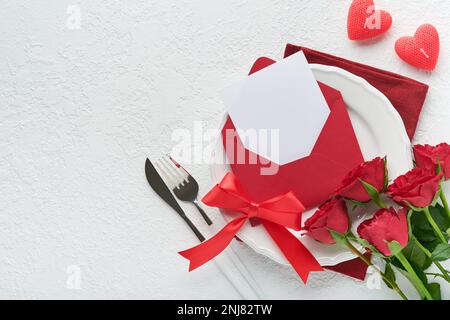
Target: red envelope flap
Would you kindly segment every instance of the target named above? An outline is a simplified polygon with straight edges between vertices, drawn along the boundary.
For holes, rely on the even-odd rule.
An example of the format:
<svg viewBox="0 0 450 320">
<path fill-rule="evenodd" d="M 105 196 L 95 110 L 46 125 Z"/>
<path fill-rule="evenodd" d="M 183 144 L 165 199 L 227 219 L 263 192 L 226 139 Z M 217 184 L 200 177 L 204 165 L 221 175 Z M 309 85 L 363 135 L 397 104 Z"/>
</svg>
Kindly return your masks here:
<svg viewBox="0 0 450 320">
<path fill-rule="evenodd" d="M 340 92 L 319 82 L 319 86 L 323 93 L 331 112 L 310 156 L 292 162 L 278 167 L 278 172 L 273 175 L 260 175 L 263 169 L 276 165 L 245 149 L 237 136 L 230 141 L 230 133 L 236 134 L 236 130 L 230 118 L 227 119 L 222 131 L 223 142 L 232 170 L 253 200 L 258 202 L 289 191 L 293 191 L 306 207 L 310 208 L 319 205 L 332 195 L 344 176 L 357 165 L 364 161 L 345 105 Z M 267 58 L 259 58 L 251 69 L 251 74 L 275 62 Z"/>
</svg>

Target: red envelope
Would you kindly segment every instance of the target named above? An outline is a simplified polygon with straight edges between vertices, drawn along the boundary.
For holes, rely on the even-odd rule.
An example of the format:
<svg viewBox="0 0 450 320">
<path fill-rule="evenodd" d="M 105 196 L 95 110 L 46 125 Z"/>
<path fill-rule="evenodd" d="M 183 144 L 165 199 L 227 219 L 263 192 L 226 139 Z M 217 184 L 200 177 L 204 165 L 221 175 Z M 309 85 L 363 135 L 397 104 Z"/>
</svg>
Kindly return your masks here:
<svg viewBox="0 0 450 320">
<path fill-rule="evenodd" d="M 364 161 L 363 157 L 344 102 L 339 91 L 319 82 L 320 88 L 330 109 L 330 114 L 315 145 L 311 154 L 306 157 L 278 167 L 278 172 L 274 175 L 261 175 L 261 169 L 271 166 L 270 160 L 260 158 L 250 151 L 245 149 L 239 138 L 227 142 L 226 135 L 236 131 L 233 123 L 229 116 L 222 130 L 223 143 L 233 172 L 239 180 L 242 186 L 256 203 L 290 191 L 294 192 L 306 208 L 313 208 L 330 198 L 346 174 L 352 169 Z M 267 58 L 259 58 L 252 67 L 250 74 L 254 73 L 276 62 Z M 243 154 L 237 152 L 244 152 L 246 161 L 239 161 L 236 155 Z M 302 119 L 297 119 L 300 126 Z M 233 142 L 233 146 L 226 145 Z M 258 160 L 252 162 L 248 159 Z M 298 141 L 301 143 L 301 136 Z"/>
</svg>

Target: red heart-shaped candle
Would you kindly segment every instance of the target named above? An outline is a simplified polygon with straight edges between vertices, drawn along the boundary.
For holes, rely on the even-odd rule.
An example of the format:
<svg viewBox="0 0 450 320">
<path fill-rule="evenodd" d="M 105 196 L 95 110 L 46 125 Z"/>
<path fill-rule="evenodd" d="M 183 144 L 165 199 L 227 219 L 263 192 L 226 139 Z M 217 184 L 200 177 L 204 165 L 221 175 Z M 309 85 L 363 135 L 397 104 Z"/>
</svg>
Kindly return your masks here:
<svg viewBox="0 0 450 320">
<path fill-rule="evenodd" d="M 351 5 L 349 10 L 347 22 L 347 26 L 348 38 L 351 40 L 364 40 L 376 37 L 383 34 L 388 31 L 392 24 L 392 17 L 388 12 L 381 10 L 375 10 L 375 6 L 373 0 L 354 0 Z"/>
<path fill-rule="evenodd" d="M 435 68 L 439 57 L 440 46 L 439 35 L 435 27 L 429 24 L 424 24 L 419 27 L 413 37 L 403 37 L 397 40 L 395 45 L 395 49 L 399 57 L 407 63 L 419 68 L 431 71 Z"/>
</svg>

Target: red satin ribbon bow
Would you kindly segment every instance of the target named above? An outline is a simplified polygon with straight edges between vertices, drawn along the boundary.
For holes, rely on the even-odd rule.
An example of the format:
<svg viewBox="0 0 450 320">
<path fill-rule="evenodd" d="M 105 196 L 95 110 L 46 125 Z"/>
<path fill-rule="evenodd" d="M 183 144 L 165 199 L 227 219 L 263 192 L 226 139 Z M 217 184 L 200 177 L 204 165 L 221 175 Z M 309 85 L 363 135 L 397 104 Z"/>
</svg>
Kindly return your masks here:
<svg viewBox="0 0 450 320">
<path fill-rule="evenodd" d="M 292 192 L 281 195 L 260 203 L 255 203 L 250 200 L 239 184 L 233 173 L 227 173 L 221 182 L 212 189 L 202 200 L 207 205 L 244 213 L 230 222 L 220 231 L 210 239 L 192 248 L 178 253 L 190 261 L 189 271 L 194 270 L 212 259 L 224 250 L 247 220 L 253 217 L 259 218 L 261 222 L 287 259 L 302 279 L 306 283 L 309 273 L 313 271 L 323 271 L 321 266 L 309 251 L 286 227 L 299 231 L 301 227 L 301 213 L 306 209 Z"/>
</svg>

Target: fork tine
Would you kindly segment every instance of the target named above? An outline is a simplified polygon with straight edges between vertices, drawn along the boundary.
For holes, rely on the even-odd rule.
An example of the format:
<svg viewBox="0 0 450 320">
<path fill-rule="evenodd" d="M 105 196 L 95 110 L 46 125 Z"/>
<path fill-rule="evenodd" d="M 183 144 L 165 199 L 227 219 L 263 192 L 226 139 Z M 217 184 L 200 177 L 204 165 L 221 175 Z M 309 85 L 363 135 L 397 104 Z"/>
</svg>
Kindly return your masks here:
<svg viewBox="0 0 450 320">
<path fill-rule="evenodd" d="M 175 177 L 168 171 L 162 160 L 163 159 L 159 159 L 155 162 L 155 166 L 159 169 L 160 173 L 166 181 L 169 185 L 170 183 L 170 187 L 173 188 L 177 187 L 179 184 L 179 183 Z"/>
<path fill-rule="evenodd" d="M 187 182 L 187 177 L 188 177 L 184 170 L 181 169 L 183 168 L 176 166 L 176 165 L 171 159 L 169 156 L 164 156 L 163 158 L 174 175 L 179 179 L 181 183 Z"/>
<path fill-rule="evenodd" d="M 180 176 L 176 170 L 171 166 L 168 160 L 163 157 L 163 158 L 160 159 L 160 163 L 162 167 L 163 167 L 165 171 L 170 177 L 174 183 L 176 188 L 184 183 L 184 177 Z"/>
<path fill-rule="evenodd" d="M 189 178 L 190 175 L 188 171 L 175 160 L 168 154 L 166 154 L 166 155 L 173 166 L 179 170 L 187 178 L 185 179 Z"/>
</svg>

